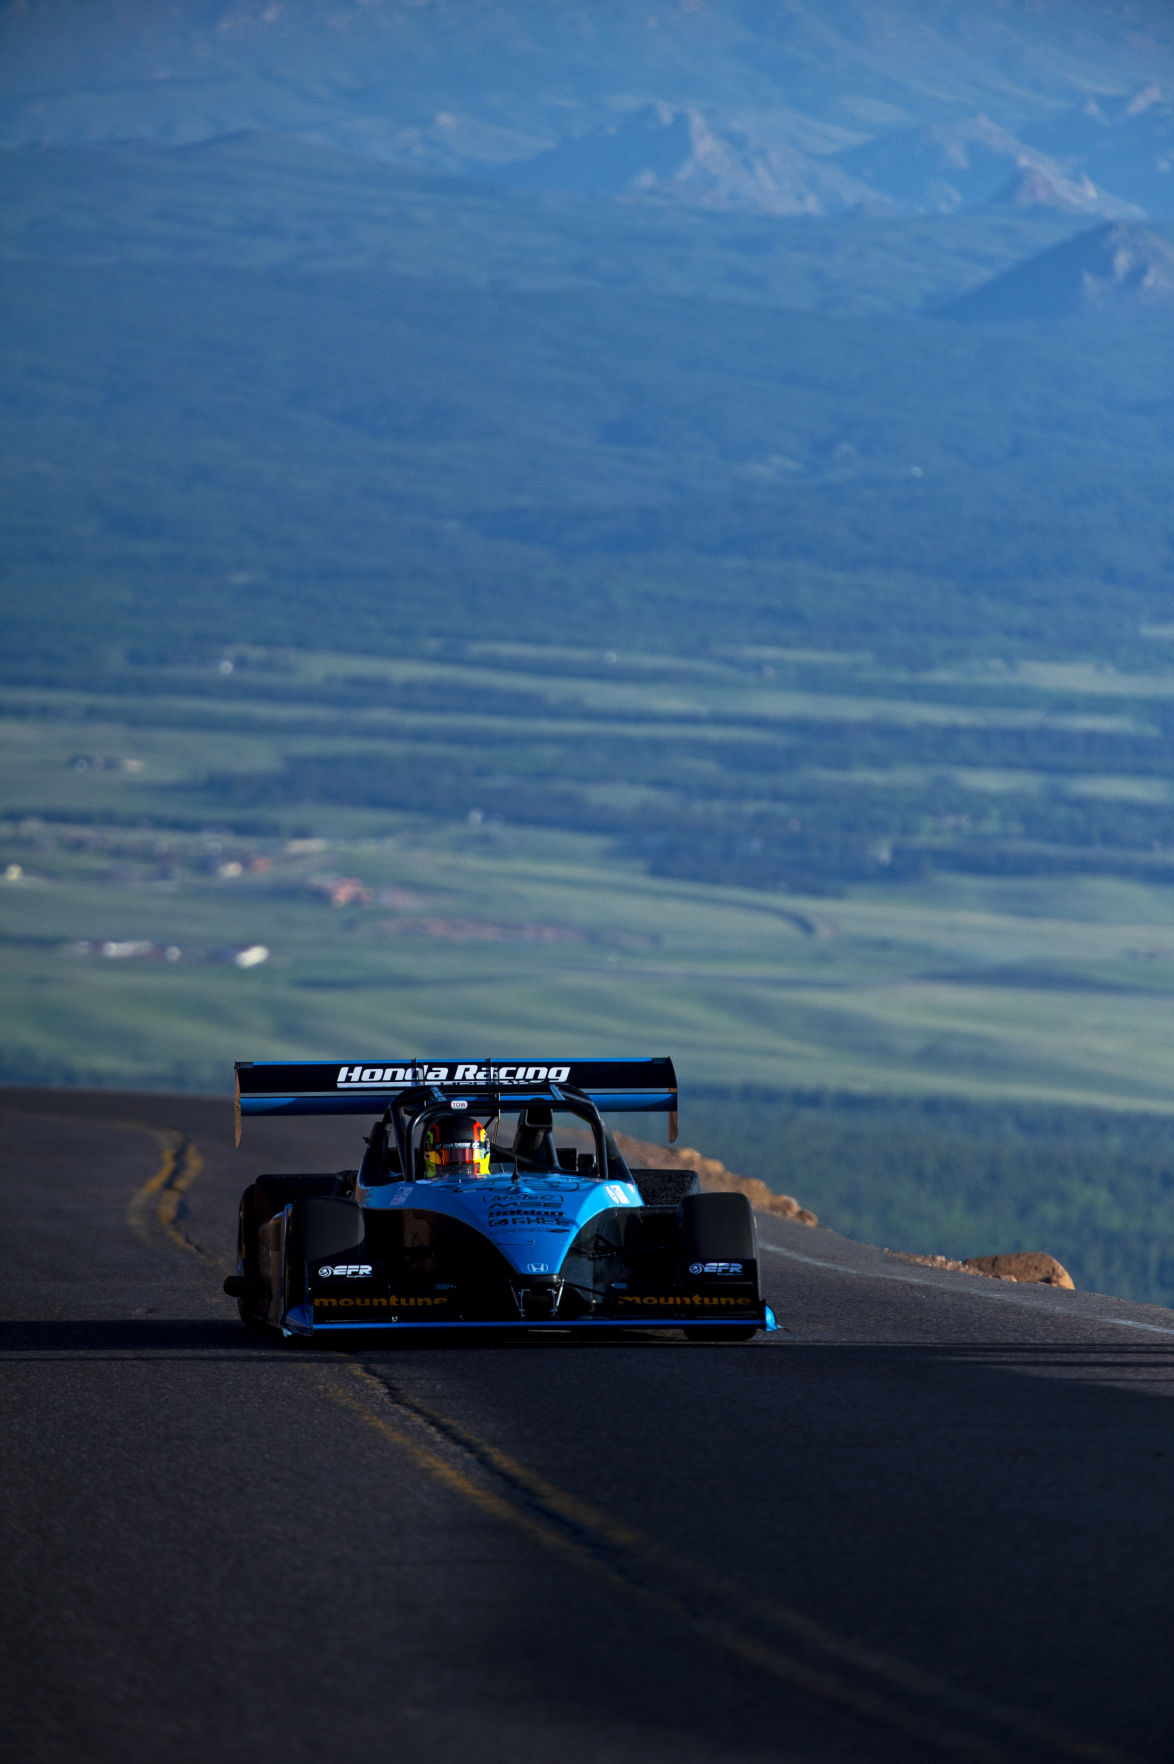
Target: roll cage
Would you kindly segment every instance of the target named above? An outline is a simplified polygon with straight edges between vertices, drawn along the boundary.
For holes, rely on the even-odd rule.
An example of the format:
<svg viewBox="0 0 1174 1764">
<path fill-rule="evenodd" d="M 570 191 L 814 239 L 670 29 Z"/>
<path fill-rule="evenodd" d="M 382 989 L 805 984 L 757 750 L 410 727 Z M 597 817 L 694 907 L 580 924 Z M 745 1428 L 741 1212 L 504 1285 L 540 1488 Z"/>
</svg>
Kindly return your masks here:
<svg viewBox="0 0 1174 1764">
<path fill-rule="evenodd" d="M 416 1153 L 428 1124 L 444 1115 L 465 1109 L 474 1117 L 496 1118 L 503 1112 L 521 1111 L 532 1106 L 552 1106 L 583 1121 L 591 1130 L 595 1147 L 595 1167 L 600 1180 L 628 1182 L 632 1177 L 595 1103 L 580 1091 L 553 1082 L 542 1085 L 473 1087 L 430 1084 L 402 1091 L 388 1106 L 384 1119 L 394 1139 L 404 1180 L 416 1180 Z"/>
</svg>

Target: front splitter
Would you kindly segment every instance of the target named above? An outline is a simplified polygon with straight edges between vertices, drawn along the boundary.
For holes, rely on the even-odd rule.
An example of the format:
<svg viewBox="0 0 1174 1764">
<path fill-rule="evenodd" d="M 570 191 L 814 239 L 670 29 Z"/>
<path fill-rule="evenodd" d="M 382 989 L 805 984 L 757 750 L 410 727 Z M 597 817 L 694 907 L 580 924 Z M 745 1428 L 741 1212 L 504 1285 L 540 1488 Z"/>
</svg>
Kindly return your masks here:
<svg viewBox="0 0 1174 1764">
<path fill-rule="evenodd" d="M 405 1332 L 416 1334 L 428 1332 L 490 1330 L 498 1332 L 543 1331 L 579 1332 L 700 1327 L 723 1331 L 744 1330 L 750 1326 L 769 1332 L 777 1331 L 777 1323 L 770 1307 L 766 1306 L 762 1317 L 699 1319 L 696 1314 L 673 1317 L 618 1319 L 531 1320 L 517 1319 L 490 1321 L 437 1320 L 433 1321 L 314 1321 L 307 1313 L 310 1307 L 298 1306 L 288 1312 L 283 1324 L 283 1334 L 304 1336 L 343 1332 L 367 1334 Z"/>
</svg>

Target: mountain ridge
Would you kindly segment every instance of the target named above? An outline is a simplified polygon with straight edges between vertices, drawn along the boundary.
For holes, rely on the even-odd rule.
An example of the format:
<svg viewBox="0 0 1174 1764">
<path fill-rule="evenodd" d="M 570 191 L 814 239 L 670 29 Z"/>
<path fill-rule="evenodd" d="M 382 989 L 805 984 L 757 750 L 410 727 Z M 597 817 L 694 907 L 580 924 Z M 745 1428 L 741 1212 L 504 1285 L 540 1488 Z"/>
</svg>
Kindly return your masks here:
<svg viewBox="0 0 1174 1764">
<path fill-rule="evenodd" d="M 1174 308 L 1174 243 L 1149 229 L 1121 222 L 1106 221 L 1027 259 L 940 308 L 941 316 L 964 320 L 1054 320 L 1085 315 L 1117 319 L 1129 313 Z"/>
<path fill-rule="evenodd" d="M 1038 166 L 1070 207 L 1084 177 L 1102 194 L 1101 212 L 1174 213 L 1174 115 L 1163 93 L 1174 88 L 1174 17 L 1156 0 L 958 0 L 793 0 L 784 12 L 766 0 L 732 0 L 720 7 L 682 0 L 655 13 L 631 0 L 600 0 L 590 11 L 564 0 L 436 0 L 426 8 L 400 0 L 174 0 L 166 9 L 129 0 L 41 0 L 36 9 L 0 4 L 0 145 L 92 145 L 135 138 L 180 146 L 247 128 L 297 135 L 368 157 L 532 187 L 568 187 L 778 213 L 840 213 L 893 205 L 902 212 L 936 212 L 991 201 L 1019 163 Z"/>
<path fill-rule="evenodd" d="M 658 103 L 640 107 L 616 124 L 564 142 L 529 159 L 495 167 L 477 167 L 481 174 L 521 189 L 556 189 L 603 195 L 646 195 L 716 206 L 742 207 L 780 215 L 842 213 L 866 206 L 882 211 L 895 206 L 843 171 L 833 159 L 817 157 L 789 144 L 768 144 L 741 131 L 714 132 L 698 109 L 677 109 Z"/>
</svg>

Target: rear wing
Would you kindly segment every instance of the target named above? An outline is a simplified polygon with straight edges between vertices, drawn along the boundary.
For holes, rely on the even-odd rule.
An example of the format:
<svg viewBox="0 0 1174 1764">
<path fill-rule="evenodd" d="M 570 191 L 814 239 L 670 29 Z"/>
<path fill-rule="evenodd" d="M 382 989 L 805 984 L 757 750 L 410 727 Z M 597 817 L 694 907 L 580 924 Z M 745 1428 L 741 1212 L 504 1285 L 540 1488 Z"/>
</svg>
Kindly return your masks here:
<svg viewBox="0 0 1174 1764">
<path fill-rule="evenodd" d="M 647 1111 L 669 1113 L 669 1142 L 677 1138 L 678 1085 L 671 1058 L 639 1060 L 579 1061 L 545 1064 L 525 1062 L 440 1062 L 415 1060 L 395 1063 L 237 1063 L 235 1067 L 235 1143 L 240 1145 L 243 1115 L 378 1114 L 405 1092 L 423 1086 L 434 1087 L 438 1094 L 494 1089 L 508 1105 L 552 1100 L 563 1086 L 583 1094 L 603 1112 Z"/>
</svg>

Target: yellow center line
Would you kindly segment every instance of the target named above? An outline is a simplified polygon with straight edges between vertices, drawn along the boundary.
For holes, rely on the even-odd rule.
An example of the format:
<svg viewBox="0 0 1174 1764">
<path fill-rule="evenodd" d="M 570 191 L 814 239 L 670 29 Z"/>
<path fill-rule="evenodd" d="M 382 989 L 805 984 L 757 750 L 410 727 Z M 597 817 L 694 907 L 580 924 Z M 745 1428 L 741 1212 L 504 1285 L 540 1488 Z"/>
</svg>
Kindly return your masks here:
<svg viewBox="0 0 1174 1764">
<path fill-rule="evenodd" d="M 152 1243 L 148 1218 L 148 1211 L 155 1196 L 163 1190 L 174 1174 L 177 1157 L 183 1138 L 177 1130 L 158 1128 L 133 1120 L 118 1120 L 107 1125 L 142 1134 L 154 1140 L 161 1154 L 160 1162 L 154 1173 L 131 1197 L 126 1212 L 128 1226 L 141 1241 Z"/>
<path fill-rule="evenodd" d="M 414 1459 L 423 1470 L 454 1493 L 589 1572 L 702 1633 L 713 1645 L 817 1698 L 987 1764 L 1006 1764 L 1007 1750 L 957 1720 L 998 1727 L 1051 1755 L 1090 1760 L 1090 1764 L 1127 1764 L 1126 1756 L 1115 1749 L 1062 1731 L 1052 1724 L 964 1692 L 901 1660 L 843 1638 L 823 1624 L 671 1552 L 554 1485 L 474 1433 L 415 1399 L 402 1408 L 410 1424 L 388 1416 L 394 1400 L 383 1383 L 361 1366 L 348 1368 L 359 1385 L 347 1388 L 325 1371 L 314 1375 L 321 1389 Z M 410 1419 L 422 1420 L 533 1498 L 531 1508 L 481 1483 L 412 1433 Z M 769 1626 L 832 1661 L 830 1666 L 811 1666 L 761 1632 Z M 938 1711 L 912 1710 L 891 1698 L 894 1689 L 939 1704 Z M 879 1690 L 850 1681 L 844 1672 L 880 1679 Z M 560 1519 L 580 1535 L 569 1536 Z"/>
<path fill-rule="evenodd" d="M 159 1189 L 156 1207 L 157 1219 L 172 1242 L 187 1251 L 197 1254 L 201 1253 L 195 1244 L 185 1235 L 176 1222 L 180 1207 L 186 1192 L 202 1172 L 203 1160 L 195 1144 L 189 1141 L 184 1145 L 179 1170 Z"/>
<path fill-rule="evenodd" d="M 161 1154 L 157 1169 L 131 1197 L 126 1212 L 128 1227 L 141 1242 L 154 1245 L 155 1240 L 151 1214 L 175 1246 L 193 1254 L 201 1254 L 196 1245 L 187 1238 L 176 1222 L 184 1195 L 203 1170 L 203 1160 L 196 1146 L 175 1129 L 157 1127 L 136 1120 L 124 1119 L 105 1124 L 145 1135 L 154 1140 Z"/>
</svg>

